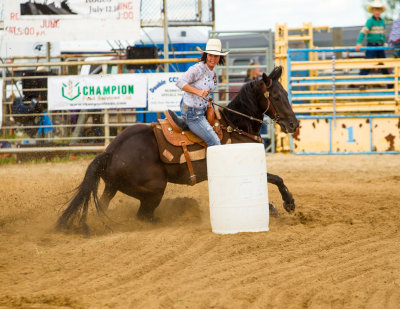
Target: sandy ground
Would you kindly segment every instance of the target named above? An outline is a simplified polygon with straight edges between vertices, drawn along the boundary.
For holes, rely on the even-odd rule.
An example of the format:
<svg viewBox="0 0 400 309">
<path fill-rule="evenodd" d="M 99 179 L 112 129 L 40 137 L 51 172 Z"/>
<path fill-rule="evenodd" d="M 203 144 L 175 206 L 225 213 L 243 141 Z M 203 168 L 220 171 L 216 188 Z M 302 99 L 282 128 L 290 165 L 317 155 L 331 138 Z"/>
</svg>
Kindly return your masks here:
<svg viewBox="0 0 400 309">
<path fill-rule="evenodd" d="M 169 185 L 162 203 L 155 213 L 162 220 L 156 224 L 139 222 L 135 217 L 139 202 L 119 193 L 112 202 L 109 216 L 118 223 L 106 227 L 91 208 L 89 223 L 93 234 L 89 239 L 79 235 L 56 233 L 53 227 L 63 205 L 71 195 L 70 191 L 80 183 L 89 161 L 85 160 L 62 163 L 0 165 L 0 308 L 274 308 L 400 308 L 400 156 L 298 156 L 281 154 L 266 157 L 269 171 L 281 175 L 296 199 L 297 211 L 291 215 L 284 212 L 279 194 L 275 187 L 269 186 L 270 201 L 274 203 L 281 214 L 281 218 L 270 218 L 270 232 L 227 235 L 212 234 L 210 225 L 207 182 L 192 187 Z"/>
</svg>

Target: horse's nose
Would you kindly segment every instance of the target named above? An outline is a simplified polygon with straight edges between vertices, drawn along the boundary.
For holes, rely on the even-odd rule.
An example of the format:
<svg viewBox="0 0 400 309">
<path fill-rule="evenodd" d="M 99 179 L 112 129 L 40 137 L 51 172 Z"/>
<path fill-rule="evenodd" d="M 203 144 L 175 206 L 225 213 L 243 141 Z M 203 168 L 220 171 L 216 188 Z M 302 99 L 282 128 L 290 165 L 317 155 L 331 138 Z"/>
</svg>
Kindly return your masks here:
<svg viewBox="0 0 400 309">
<path fill-rule="evenodd" d="M 292 121 L 290 121 L 289 125 L 292 130 L 296 129 L 296 124 Z"/>
</svg>

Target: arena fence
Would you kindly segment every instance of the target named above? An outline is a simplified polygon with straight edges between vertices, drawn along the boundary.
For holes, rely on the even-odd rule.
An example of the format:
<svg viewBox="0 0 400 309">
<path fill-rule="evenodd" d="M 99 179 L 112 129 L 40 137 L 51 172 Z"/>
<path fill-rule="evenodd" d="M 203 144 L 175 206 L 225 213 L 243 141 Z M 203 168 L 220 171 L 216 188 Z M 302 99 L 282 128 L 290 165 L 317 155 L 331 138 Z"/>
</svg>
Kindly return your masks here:
<svg viewBox="0 0 400 309">
<path fill-rule="evenodd" d="M 355 48 L 311 48 L 307 49 L 288 49 L 287 60 L 287 74 L 289 98 L 300 121 L 300 131 L 289 138 L 291 152 L 302 154 L 358 154 L 385 153 L 390 154 L 399 153 L 400 149 L 399 140 L 399 116 L 400 96 L 399 90 L 400 61 L 395 58 L 366 59 L 362 58 L 344 59 L 351 52 L 355 52 Z M 391 50 L 391 47 L 363 47 L 361 51 L 372 50 Z M 336 53 L 343 53 L 342 59 L 336 59 Z M 364 68 L 368 70 L 364 76 L 360 74 Z M 311 61 L 307 61 L 302 59 L 318 59 Z"/>
<path fill-rule="evenodd" d="M 333 115 L 302 115 L 298 116 L 300 123 L 300 130 L 295 134 L 293 134 L 290 145 L 292 152 L 296 154 L 400 154 L 400 136 L 399 132 L 400 122 L 400 115 L 392 114 L 375 114 L 373 115 L 338 115 L 334 118 Z"/>
<path fill-rule="evenodd" d="M 355 48 L 316 48 L 314 49 L 289 49 L 287 73 L 289 82 L 288 87 L 289 96 L 297 113 L 338 113 L 381 112 L 398 113 L 400 100 L 399 89 L 400 61 L 395 58 L 363 59 L 336 59 L 335 54 L 339 52 L 347 53 L 354 52 Z M 319 54 L 316 61 L 299 61 L 295 59 L 304 58 L 299 56 L 310 53 L 315 53 Z M 390 50 L 390 47 L 363 47 L 361 51 L 372 50 Z M 321 53 L 329 53 L 331 58 L 327 60 L 322 59 Z M 368 69 L 372 74 L 360 75 L 360 70 Z M 381 74 L 382 70 L 386 70 L 387 74 Z"/>
<path fill-rule="evenodd" d="M 73 55 L 74 59 L 63 57 L 62 61 L 46 62 L 24 63 L 8 63 L 0 65 L 3 75 L 3 119 L 0 134 L 0 153 L 16 153 L 20 156 L 26 153 L 52 153 L 101 152 L 112 139 L 116 137 L 124 128 L 134 123 L 144 122 L 145 115 L 154 115 L 158 117 L 163 117 L 161 112 L 156 114 L 145 109 L 116 109 L 94 110 L 64 110 L 50 111 L 46 110 L 47 100 L 47 89 L 42 83 L 31 85 L 28 81 L 45 81 L 45 85 L 49 76 L 60 76 L 83 72 L 89 73 L 112 74 L 119 74 L 124 71 L 127 65 L 178 63 L 192 63 L 197 62 L 199 58 L 124 60 L 126 59 L 88 61 L 74 60 L 78 55 Z M 274 152 L 274 125 L 268 121 L 269 130 L 261 136 L 269 141 L 267 151 Z M 21 101 L 25 109 L 15 111 L 14 103 L 19 97 L 24 97 Z M 36 105 L 44 107 L 43 109 L 28 109 L 32 106 L 31 98 L 39 98 Z M 221 101 L 218 91 L 215 95 L 216 103 L 224 105 L 228 100 Z M 37 73 L 39 67 L 48 69 L 43 72 Z M 238 83 L 227 87 L 236 87 L 241 85 Z M 228 71 L 236 68 L 227 66 Z M 25 74 L 28 72 L 37 72 L 34 74 Z M 158 70 L 162 70 L 163 66 L 160 66 Z M 244 52 L 240 50 L 231 52 Z M 245 70 L 250 66 L 244 66 Z"/>
</svg>

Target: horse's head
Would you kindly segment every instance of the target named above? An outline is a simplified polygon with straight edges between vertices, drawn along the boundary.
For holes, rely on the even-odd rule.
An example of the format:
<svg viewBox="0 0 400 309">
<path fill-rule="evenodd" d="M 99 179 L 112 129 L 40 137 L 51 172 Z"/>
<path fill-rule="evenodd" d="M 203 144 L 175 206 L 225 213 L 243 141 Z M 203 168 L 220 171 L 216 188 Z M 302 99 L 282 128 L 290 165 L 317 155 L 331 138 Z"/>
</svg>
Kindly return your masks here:
<svg viewBox="0 0 400 309">
<path fill-rule="evenodd" d="M 262 78 L 263 83 L 261 89 L 264 95 L 262 100 L 260 100 L 260 104 L 263 104 L 262 108 L 265 107 L 265 111 L 264 113 L 279 124 L 282 130 L 286 133 L 293 133 L 299 127 L 299 123 L 294 113 L 290 103 L 288 99 L 288 94 L 279 81 L 282 73 L 282 67 L 278 66 L 271 72 L 269 76 L 263 73 Z"/>
</svg>

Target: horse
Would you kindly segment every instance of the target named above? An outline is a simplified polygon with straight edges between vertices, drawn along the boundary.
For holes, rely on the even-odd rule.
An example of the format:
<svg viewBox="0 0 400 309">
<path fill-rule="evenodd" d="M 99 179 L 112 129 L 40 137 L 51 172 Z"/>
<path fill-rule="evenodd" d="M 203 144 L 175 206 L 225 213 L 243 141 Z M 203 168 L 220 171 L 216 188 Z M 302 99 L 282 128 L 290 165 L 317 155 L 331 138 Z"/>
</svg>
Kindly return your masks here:
<svg viewBox="0 0 400 309">
<path fill-rule="evenodd" d="M 166 164 L 160 158 L 157 141 L 151 125 L 147 124 L 133 124 L 122 131 L 107 147 L 104 152 L 96 156 L 87 168 L 83 181 L 76 189 L 76 193 L 57 221 L 57 230 L 69 230 L 78 224 L 77 228 L 89 235 L 89 228 L 86 222 L 89 204 L 92 197 L 98 214 L 105 214 L 110 202 L 115 195 L 119 191 L 140 201 L 140 206 L 136 214 L 139 220 L 154 221 L 154 210 L 159 206 L 168 182 L 186 185 L 190 184 L 190 174 L 186 164 Z M 232 143 L 239 143 L 260 142 L 260 131 L 263 120 L 265 114 L 278 124 L 285 133 L 294 133 L 299 124 L 288 99 L 288 94 L 279 81 L 282 73 L 282 67 L 276 67 L 269 75 L 263 73 L 261 78 L 249 82 L 243 85 L 234 99 L 225 107 L 220 109 L 223 120 L 230 125 L 224 130 L 224 134 L 229 134 Z M 267 173 L 267 181 L 277 186 L 282 196 L 284 209 L 288 212 L 293 212 L 295 208 L 295 203 L 292 195 L 285 185 L 281 177 Z M 206 159 L 191 162 L 196 175 L 197 183 L 207 180 L 207 168 Z M 97 193 L 100 178 L 104 180 L 105 186 L 103 192 L 99 200 Z"/>
</svg>

